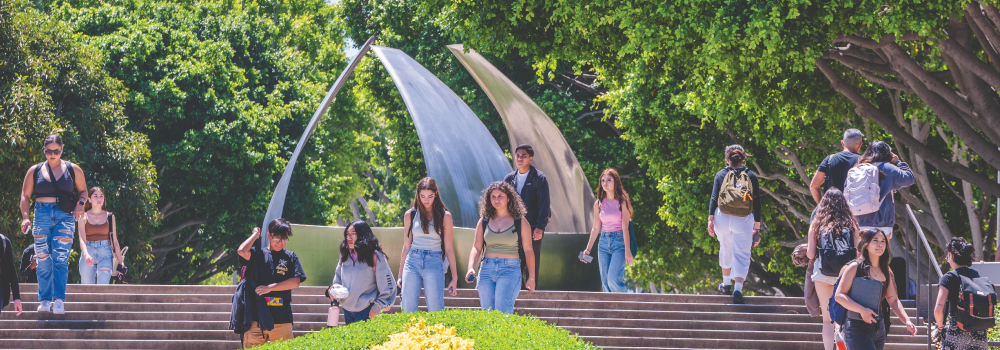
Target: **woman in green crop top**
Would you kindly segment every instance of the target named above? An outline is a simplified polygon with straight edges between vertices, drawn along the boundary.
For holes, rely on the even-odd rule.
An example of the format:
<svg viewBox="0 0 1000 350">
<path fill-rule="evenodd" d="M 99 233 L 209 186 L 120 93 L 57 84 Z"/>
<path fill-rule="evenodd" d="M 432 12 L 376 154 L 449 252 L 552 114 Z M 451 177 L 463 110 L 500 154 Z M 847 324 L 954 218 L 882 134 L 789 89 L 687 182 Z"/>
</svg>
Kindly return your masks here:
<svg viewBox="0 0 1000 350">
<path fill-rule="evenodd" d="M 494 309 L 504 313 L 513 313 L 514 304 L 520 290 L 522 276 L 521 259 L 526 261 L 528 277 L 525 285 L 529 292 L 533 292 L 535 288 L 534 263 L 534 256 L 531 244 L 521 244 L 521 242 L 531 242 L 530 225 L 524 217 L 525 211 L 524 205 L 514 189 L 509 183 L 499 181 L 491 184 L 484 192 L 480 205 L 481 219 L 477 225 L 475 240 L 469 256 L 467 282 L 472 283 L 476 278 L 475 263 L 482 253 L 484 257 L 481 263 L 477 288 L 482 309 Z"/>
</svg>

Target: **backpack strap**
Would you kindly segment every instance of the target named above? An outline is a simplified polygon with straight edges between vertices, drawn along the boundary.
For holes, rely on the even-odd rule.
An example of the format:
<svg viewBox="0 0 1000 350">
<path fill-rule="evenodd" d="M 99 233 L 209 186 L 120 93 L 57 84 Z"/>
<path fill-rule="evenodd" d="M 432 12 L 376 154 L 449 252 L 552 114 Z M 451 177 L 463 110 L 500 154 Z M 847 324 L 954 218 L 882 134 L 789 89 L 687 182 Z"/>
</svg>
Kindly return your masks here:
<svg viewBox="0 0 1000 350">
<path fill-rule="evenodd" d="M 409 227 L 407 231 L 407 238 L 411 236 L 413 228 L 414 220 L 418 209 L 416 208 L 412 208 L 410 213 L 410 217 L 411 221 Z"/>
</svg>

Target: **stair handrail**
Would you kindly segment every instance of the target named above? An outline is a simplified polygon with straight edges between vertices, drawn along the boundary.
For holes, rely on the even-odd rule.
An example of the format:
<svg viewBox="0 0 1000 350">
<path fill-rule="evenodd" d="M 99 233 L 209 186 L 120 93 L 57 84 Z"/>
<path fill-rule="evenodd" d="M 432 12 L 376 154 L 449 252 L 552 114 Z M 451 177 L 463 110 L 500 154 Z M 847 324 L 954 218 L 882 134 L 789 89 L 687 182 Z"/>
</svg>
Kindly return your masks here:
<svg viewBox="0 0 1000 350">
<path fill-rule="evenodd" d="M 940 278 L 943 274 L 935 256 L 924 233 L 911 208 L 909 204 L 904 205 L 908 214 L 913 223 L 916 230 L 925 248 L 928 255 L 931 259 L 928 265 L 932 265 Z"/>
</svg>

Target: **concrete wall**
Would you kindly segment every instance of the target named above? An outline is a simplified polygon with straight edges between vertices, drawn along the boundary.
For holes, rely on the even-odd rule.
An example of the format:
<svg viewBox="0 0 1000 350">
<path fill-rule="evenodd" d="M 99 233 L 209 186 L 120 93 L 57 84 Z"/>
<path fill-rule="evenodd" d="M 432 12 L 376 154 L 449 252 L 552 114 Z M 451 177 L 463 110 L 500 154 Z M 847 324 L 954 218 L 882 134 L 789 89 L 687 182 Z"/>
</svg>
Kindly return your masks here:
<svg viewBox="0 0 1000 350">
<path fill-rule="evenodd" d="M 547 233 L 543 241 L 541 264 L 538 289 L 545 290 L 588 291 L 601 291 L 600 280 L 596 256 L 592 263 L 584 264 L 577 259 L 577 254 L 586 247 L 587 234 L 561 234 Z M 303 285 L 324 286 L 331 284 L 340 255 L 339 247 L 343 240 L 344 227 L 293 225 L 293 234 L 286 247 L 298 255 L 308 278 Z M 400 226 L 391 228 L 372 228 L 388 258 L 394 274 L 399 279 L 399 266 L 404 232 Z M 469 255 L 474 238 L 474 229 L 455 227 L 454 232 L 454 243 L 461 288 L 475 288 L 464 282 Z"/>
</svg>

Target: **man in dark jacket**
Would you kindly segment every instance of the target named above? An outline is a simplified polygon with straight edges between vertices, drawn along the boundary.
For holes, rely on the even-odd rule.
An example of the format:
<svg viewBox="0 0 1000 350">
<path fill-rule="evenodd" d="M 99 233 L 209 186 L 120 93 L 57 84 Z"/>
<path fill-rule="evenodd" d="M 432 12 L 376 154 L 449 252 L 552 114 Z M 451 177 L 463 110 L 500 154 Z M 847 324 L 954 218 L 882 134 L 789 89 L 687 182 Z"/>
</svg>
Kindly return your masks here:
<svg viewBox="0 0 1000 350">
<path fill-rule="evenodd" d="M 532 234 L 532 243 L 535 259 L 535 278 L 538 278 L 541 252 L 541 245 L 545 227 L 548 223 L 550 215 L 550 203 L 548 183 L 544 173 L 532 166 L 534 152 L 530 145 L 522 144 L 517 147 L 514 154 L 516 169 L 505 177 L 504 181 L 514 186 L 526 207 L 526 218 L 531 226 Z M 539 286 L 537 279 L 534 285 Z"/>
<path fill-rule="evenodd" d="M 22 309 L 17 272 L 14 263 L 14 249 L 9 239 L 0 234 L 0 294 L 2 297 L 0 308 L 1 309 L 12 302 L 17 315 L 21 315 Z"/>
<path fill-rule="evenodd" d="M 21 275 L 24 280 L 24 283 L 37 283 L 37 260 L 35 256 L 35 251 L 34 244 L 30 244 L 22 253 L 20 264 L 20 271 Z"/>
</svg>

